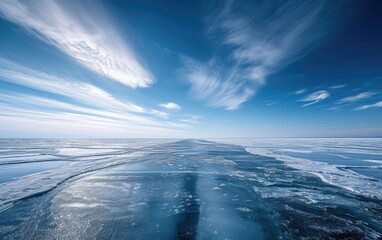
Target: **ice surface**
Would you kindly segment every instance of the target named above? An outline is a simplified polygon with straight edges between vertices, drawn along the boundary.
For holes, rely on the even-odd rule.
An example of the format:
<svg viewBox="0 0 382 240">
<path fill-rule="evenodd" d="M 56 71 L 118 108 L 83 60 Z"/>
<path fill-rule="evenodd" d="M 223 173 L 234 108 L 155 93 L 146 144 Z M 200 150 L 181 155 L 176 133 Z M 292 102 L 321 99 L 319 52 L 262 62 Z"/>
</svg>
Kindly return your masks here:
<svg viewBox="0 0 382 240">
<path fill-rule="evenodd" d="M 41 172 L 46 170 L 58 168 L 65 164 L 65 162 L 63 161 L 46 161 L 44 162 L 34 162 L 15 164 L 7 164 L 0 167 L 0 183 L 11 181 L 21 177 L 35 173 Z"/>
<path fill-rule="evenodd" d="M 7 154 L 37 153 L 57 156 L 64 164 L 56 168 L 47 169 L 10 180 L 0 185 L 0 199 L 2 203 L 0 214 L 0 239 L 382 239 L 382 200 L 378 198 L 382 189 L 377 187 L 381 180 L 357 173 L 353 169 L 363 167 L 369 169 L 370 165 L 354 164 L 355 155 L 349 154 L 351 148 L 362 149 L 365 160 L 380 159 L 378 154 L 367 155 L 367 150 L 378 153 L 380 144 L 376 142 L 342 140 L 335 146 L 335 140 L 322 141 L 316 140 L 283 140 L 270 142 L 251 140 L 229 140 L 230 144 L 199 140 L 67 140 L 9 141 L 3 140 L 0 144 Z M 286 154 L 314 154 L 319 152 L 318 156 L 344 155 L 349 164 L 342 166 L 328 162 L 293 157 Z M 77 155 L 72 152 L 66 156 L 58 150 L 64 148 L 77 149 Z M 253 148 L 256 154 L 251 154 L 244 149 Z M 378 169 L 379 163 L 367 163 Z M 47 160 L 40 160 L 33 163 L 43 164 Z M 97 152 L 86 150 L 100 148 Z M 362 189 L 374 190 L 373 194 Z M 0 166 L 21 165 L 16 163 Z"/>
<path fill-rule="evenodd" d="M 14 164 L 23 163 L 28 163 L 42 161 L 48 161 L 48 160 L 52 161 L 61 159 L 57 156 L 47 155 L 30 155 L 24 154 L 26 155 L 12 155 L 4 156 L 0 158 L 0 165 Z"/>
<path fill-rule="evenodd" d="M 215 139 L 216 141 L 244 146 L 248 152 L 258 155 L 275 158 L 284 162 L 289 166 L 302 171 L 310 173 L 318 177 L 323 181 L 366 196 L 382 199 L 382 182 L 380 181 L 382 174 L 382 162 L 379 160 L 370 160 L 370 158 L 382 158 L 382 139 L 375 138 L 367 139 L 362 139 L 314 138 L 309 139 L 305 138 L 279 138 L 268 138 L 266 139 Z"/>
<path fill-rule="evenodd" d="M 71 178 L 100 169 L 125 163 L 134 157 L 140 156 L 145 153 L 138 150 L 162 143 L 173 141 L 164 139 L 152 140 L 154 139 L 140 140 L 135 139 L 127 140 L 53 140 L 33 140 L 11 139 L 7 141 L 3 139 L 0 142 L 0 147 L 7 151 L 7 154 L 1 153 L 0 164 L 0 172 L 5 172 L 0 179 L 0 210 L 7 208 L 20 200 L 39 195 L 51 190 Z M 108 145 L 107 151 L 111 154 L 105 155 L 104 147 L 98 150 L 96 146 L 103 146 Z M 70 153 L 65 157 L 59 149 L 66 149 L 65 154 Z M 33 155 L 27 156 L 31 153 L 36 153 Z M 55 161 L 52 163 L 46 163 L 49 161 Z M 14 152 L 20 154 L 15 156 Z M 113 152 L 108 150 L 113 148 Z M 66 165 L 61 163 L 66 161 Z"/>
<path fill-rule="evenodd" d="M 119 150 L 117 149 L 112 149 L 94 148 L 57 148 L 58 154 L 62 155 L 71 156 L 93 155 L 97 155 L 107 153 L 113 153 L 111 152 Z"/>
</svg>

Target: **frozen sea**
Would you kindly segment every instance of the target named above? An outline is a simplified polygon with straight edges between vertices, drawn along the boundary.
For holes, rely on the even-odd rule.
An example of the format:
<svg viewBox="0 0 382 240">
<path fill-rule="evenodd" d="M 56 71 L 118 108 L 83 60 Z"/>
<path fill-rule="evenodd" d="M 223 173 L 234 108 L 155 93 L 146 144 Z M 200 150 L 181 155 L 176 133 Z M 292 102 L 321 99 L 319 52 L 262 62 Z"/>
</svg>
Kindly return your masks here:
<svg viewBox="0 0 382 240">
<path fill-rule="evenodd" d="M 266 139 L 210 139 L 206 140 L 150 139 L 103 139 L 81 140 L 55 139 L 0 139 L 0 239 L 382 239 L 382 139 L 345 139 L 270 138 Z"/>
</svg>

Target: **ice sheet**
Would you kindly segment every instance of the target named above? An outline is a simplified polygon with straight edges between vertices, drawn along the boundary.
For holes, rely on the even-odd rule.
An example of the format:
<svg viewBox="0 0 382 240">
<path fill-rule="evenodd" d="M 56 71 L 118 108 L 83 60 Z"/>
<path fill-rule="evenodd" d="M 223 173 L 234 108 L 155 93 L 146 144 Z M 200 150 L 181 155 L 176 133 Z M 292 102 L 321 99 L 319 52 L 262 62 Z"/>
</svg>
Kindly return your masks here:
<svg viewBox="0 0 382 240">
<path fill-rule="evenodd" d="M 382 175 L 381 160 L 374 160 L 370 161 L 370 158 L 378 159 L 382 159 L 382 139 L 375 138 L 365 139 L 318 138 L 294 138 L 266 138 L 264 139 L 213 139 L 221 142 L 244 146 L 246 150 L 254 154 L 264 156 L 275 158 L 284 162 L 289 166 L 302 171 L 310 173 L 318 177 L 324 182 L 367 196 L 382 199 L 382 183 L 380 179 Z M 352 171 L 351 168 L 362 167 L 363 170 L 357 171 Z"/>
<path fill-rule="evenodd" d="M 21 200 L 40 195 L 48 192 L 67 180 L 77 176 L 101 169 L 126 163 L 137 157 L 147 153 L 150 147 L 168 142 L 175 141 L 170 139 L 148 139 L 140 140 L 136 139 L 124 140 L 71 140 L 49 139 L 32 140 L 26 139 L 0 139 L 0 149 L 6 149 L 7 153 L 0 153 L 0 174 L 3 170 L 8 173 L 2 175 L 0 183 L 0 211 L 9 207 Z M 60 153 L 57 149 L 65 149 L 67 156 L 60 155 Z M 96 146 L 103 146 L 108 145 L 107 149 L 103 147 L 99 150 Z"/>
<path fill-rule="evenodd" d="M 58 154 L 63 155 L 70 156 L 74 156 L 93 155 L 97 155 L 107 153 L 111 153 L 118 150 L 119 149 L 115 149 L 95 148 L 76 148 L 72 147 L 74 148 L 57 148 Z"/>
<path fill-rule="evenodd" d="M 24 191 L 27 195 L 12 206 L 0 212 L 0 238 L 9 239 L 269 239 L 339 239 L 348 237 L 355 239 L 378 239 L 382 237 L 381 215 L 382 201 L 368 195 L 362 195 L 354 190 L 346 189 L 327 181 L 329 177 L 339 173 L 342 168 L 322 162 L 291 158 L 282 161 L 275 159 L 275 149 L 256 148 L 258 153 L 269 154 L 269 157 L 250 153 L 240 146 L 196 140 L 185 140 L 143 147 L 133 149 L 121 145 L 113 154 L 87 157 L 70 157 L 67 167 L 61 167 L 56 171 L 47 171 L 18 179 L 17 184 L 0 186 L 2 196 L 21 197 Z M 347 177 L 350 172 L 358 177 L 363 176 L 346 169 L 339 178 Z M 363 182 L 367 183 L 370 179 L 364 177 Z M 289 146 L 279 149 L 294 149 Z M 106 148 L 108 144 L 104 142 L 102 146 Z M 307 166 L 298 168 L 302 163 Z M 48 187 L 55 187 L 51 192 Z M 353 180 L 353 175 L 347 179 Z"/>
</svg>

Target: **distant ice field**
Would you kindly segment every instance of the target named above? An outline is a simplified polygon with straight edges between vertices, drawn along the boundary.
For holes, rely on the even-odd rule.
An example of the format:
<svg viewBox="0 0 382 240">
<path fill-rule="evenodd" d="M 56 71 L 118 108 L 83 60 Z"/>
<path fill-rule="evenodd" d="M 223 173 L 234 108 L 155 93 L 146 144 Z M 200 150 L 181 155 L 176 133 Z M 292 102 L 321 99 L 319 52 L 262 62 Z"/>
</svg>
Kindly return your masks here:
<svg viewBox="0 0 382 240">
<path fill-rule="evenodd" d="M 214 139 L 215 141 L 244 146 L 246 150 L 254 154 L 275 158 L 284 162 L 289 166 L 307 172 L 317 175 L 325 182 L 336 185 L 361 194 L 382 199 L 382 138 L 259 138 L 257 139 Z"/>
<path fill-rule="evenodd" d="M 382 139 L 219 139 L 199 140 L 155 139 L 96 139 L 86 140 L 50 139 L 0 139 L 0 239 L 310 239 L 382 239 Z"/>
</svg>

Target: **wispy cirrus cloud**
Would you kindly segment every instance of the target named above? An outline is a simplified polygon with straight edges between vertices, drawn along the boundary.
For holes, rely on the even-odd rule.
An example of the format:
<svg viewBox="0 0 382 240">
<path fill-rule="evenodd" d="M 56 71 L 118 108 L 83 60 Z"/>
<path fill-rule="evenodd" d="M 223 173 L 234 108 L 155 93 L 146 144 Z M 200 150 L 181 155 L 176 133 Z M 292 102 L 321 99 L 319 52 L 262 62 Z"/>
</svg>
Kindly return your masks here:
<svg viewBox="0 0 382 240">
<path fill-rule="evenodd" d="M 348 86 L 346 84 L 342 84 L 340 85 L 333 85 L 328 88 L 333 89 L 338 89 L 343 88 Z"/>
<path fill-rule="evenodd" d="M 300 100 L 300 101 L 307 102 L 309 102 L 308 103 L 301 105 L 304 107 L 311 105 L 326 99 L 329 97 L 330 97 L 330 93 L 325 90 L 318 90 L 320 91 L 316 91 L 312 93 L 311 93 Z"/>
<path fill-rule="evenodd" d="M 362 100 L 367 99 L 375 95 L 377 93 L 373 92 L 363 92 L 356 95 L 346 97 L 341 99 L 337 101 L 337 104 L 350 103 Z"/>
<path fill-rule="evenodd" d="M 249 85 L 244 79 L 240 80 L 238 69 L 230 69 L 234 72 L 227 73 L 225 74 L 229 75 L 227 79 L 222 79 L 221 75 L 225 70 L 214 65 L 213 60 L 206 64 L 187 58 L 185 58 L 184 61 L 187 67 L 182 70 L 183 74 L 187 81 L 191 83 L 190 93 L 197 99 L 207 101 L 207 105 L 213 107 L 221 107 L 227 110 L 233 110 L 239 108 L 242 103 L 247 101 L 254 93 L 255 89 L 249 86 Z"/>
<path fill-rule="evenodd" d="M 7 81 L 16 84 L 30 88 L 60 95 L 70 98 L 76 101 L 77 103 L 92 106 L 96 106 L 99 108 L 107 108 L 111 110 L 116 109 L 139 113 L 144 113 L 146 110 L 142 107 L 129 102 L 123 102 L 114 98 L 114 97 L 107 92 L 89 83 L 62 78 L 31 69 L 3 59 L 0 59 L 0 75 L 3 81 Z"/>
<path fill-rule="evenodd" d="M 48 123 L 50 120 L 62 122 L 68 120 L 64 118 L 69 115 L 76 116 L 85 124 L 95 124 L 94 127 L 97 127 L 96 122 L 101 123 L 111 122 L 110 128 L 116 128 L 120 125 L 124 125 L 124 127 L 129 129 L 134 126 L 136 130 L 143 127 L 143 129 L 148 129 L 152 127 L 156 129 L 169 130 L 177 124 L 174 123 L 167 124 L 154 119 L 122 111 L 111 110 L 106 108 L 98 108 L 82 106 L 79 106 L 75 104 L 44 97 L 27 94 L 10 92 L 6 93 L 0 93 L 0 107 L 1 111 L 0 116 L 11 116 L 15 118 L 20 117 L 25 120 L 30 119 L 41 119 Z M 68 126 L 76 120 L 73 119 L 67 122 Z M 41 116 L 51 116 L 45 119 Z M 53 115 L 58 118 L 54 120 Z M 86 119 L 88 119 L 89 123 L 86 123 Z M 113 126 L 113 123 L 119 123 Z M 62 118 L 59 116 L 65 116 Z"/>
<path fill-rule="evenodd" d="M 187 114 L 188 115 L 185 115 L 183 119 L 180 120 L 180 121 L 191 124 L 195 124 L 199 123 L 199 120 L 203 117 L 195 115 L 191 115 Z"/>
<path fill-rule="evenodd" d="M 189 125 L 169 122 L 162 125 L 143 124 L 145 123 L 138 124 L 138 120 L 132 122 L 125 119 L 129 116 L 121 115 L 111 117 L 110 112 L 102 111 L 97 114 L 92 114 L 84 112 L 63 111 L 60 107 L 60 111 L 46 111 L 34 108 L 30 104 L 25 107 L 16 107 L 0 102 L 0 129 L 3 135 L 16 129 L 22 136 L 30 136 L 30 134 L 42 136 L 51 136 L 54 132 L 54 136 L 75 137 L 140 137 L 144 136 L 149 137 L 160 137 L 167 136 L 178 137 L 184 135 L 184 129 Z M 37 100 L 35 99 L 24 98 L 27 100 Z"/>
<path fill-rule="evenodd" d="M 0 13 L 2 17 L 22 27 L 30 33 L 34 35 L 57 48 L 80 63 L 88 69 L 99 74 L 133 88 L 140 87 L 148 87 L 155 81 L 148 68 L 139 60 L 132 47 L 124 41 L 104 12 L 101 7 L 95 7 L 100 4 L 92 1 L 85 5 L 83 1 L 29 0 L 31 1 L 9 0 L 2 0 L 0 3 Z"/>
<path fill-rule="evenodd" d="M 305 89 L 300 89 L 294 92 L 294 94 L 299 95 L 304 93 L 308 90 L 304 88 Z"/>
<path fill-rule="evenodd" d="M 169 102 L 165 103 L 159 105 L 162 107 L 170 110 L 180 110 L 181 108 L 179 105 L 173 102 Z"/>
<path fill-rule="evenodd" d="M 382 101 L 380 101 L 378 102 L 373 104 L 365 105 L 360 106 L 354 109 L 355 110 L 363 110 L 373 108 L 378 108 L 382 107 Z"/>
<path fill-rule="evenodd" d="M 180 134 L 189 126 L 180 122 L 162 121 L 157 118 L 168 118 L 169 114 L 155 109 L 146 108 L 127 101 L 118 99 L 106 91 L 92 84 L 74 80 L 59 77 L 41 72 L 19 65 L 15 63 L 0 59 L 0 80 L 46 93 L 37 92 L 39 93 L 21 93 L 16 91 L 3 89 L 0 90 L 0 111 L 1 121 L 5 124 L 0 127 L 4 132 L 10 123 L 14 128 L 16 122 L 24 122 L 23 126 L 31 126 L 38 125 L 34 131 L 46 131 L 42 128 L 45 123 L 58 128 L 54 132 L 60 132 L 62 125 L 66 122 L 65 129 L 69 129 L 71 125 L 75 130 L 81 126 L 85 129 L 98 129 L 98 133 L 104 135 L 110 135 L 112 131 L 119 136 L 123 133 L 145 131 L 152 130 L 153 136 L 161 131 L 166 134 L 170 132 L 173 137 L 175 133 Z M 102 127 L 105 127 L 108 131 L 103 132 Z M 76 133 L 72 129 L 71 133 Z"/>
<path fill-rule="evenodd" d="M 160 111 L 155 109 L 151 109 L 147 112 L 150 114 L 163 118 L 169 118 L 170 114 L 166 112 Z"/>
<path fill-rule="evenodd" d="M 269 102 L 265 105 L 269 106 L 273 106 L 272 105 L 278 104 L 278 101 L 271 101 L 273 102 Z"/>
<path fill-rule="evenodd" d="M 211 107 L 220 107 L 230 110 L 239 108 L 241 104 L 249 100 L 266 81 L 269 76 L 292 63 L 306 54 L 318 44 L 325 34 L 325 27 L 329 11 L 325 1 L 258 1 L 254 3 L 245 2 L 227 1 L 214 17 L 211 17 L 211 24 L 208 30 L 209 34 L 223 47 L 224 51 L 218 53 L 206 62 L 187 59 L 184 63 L 184 77 L 191 85 L 191 93 L 195 98 L 206 101 Z M 332 4 L 331 10 L 335 8 Z"/>
</svg>

